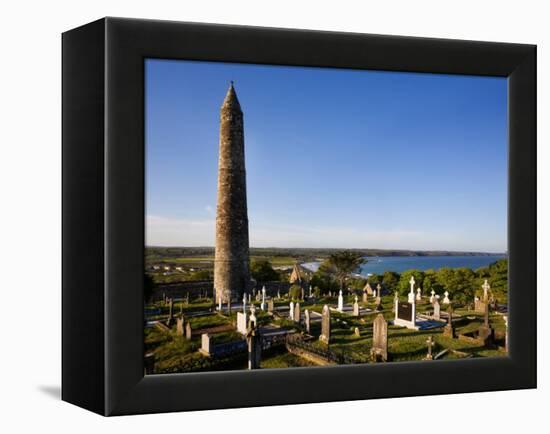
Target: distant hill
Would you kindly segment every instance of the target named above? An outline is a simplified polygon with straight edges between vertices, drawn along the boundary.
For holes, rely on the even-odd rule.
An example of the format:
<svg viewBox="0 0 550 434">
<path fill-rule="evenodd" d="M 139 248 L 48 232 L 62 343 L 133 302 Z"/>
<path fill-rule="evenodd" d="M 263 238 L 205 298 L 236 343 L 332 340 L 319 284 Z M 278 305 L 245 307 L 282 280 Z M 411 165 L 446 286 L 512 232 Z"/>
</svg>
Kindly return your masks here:
<svg viewBox="0 0 550 434">
<path fill-rule="evenodd" d="M 326 257 L 335 252 L 345 250 L 350 250 L 358 252 L 365 256 L 471 256 L 488 256 L 497 255 L 497 253 L 480 252 L 458 251 L 431 250 L 427 251 L 417 250 L 379 249 L 349 249 L 327 248 L 256 248 L 254 247 L 249 249 L 252 256 L 268 256 L 272 257 L 283 256 L 290 256 L 298 258 L 321 258 Z M 159 247 L 151 246 L 146 248 L 146 256 L 163 258 L 164 257 L 207 256 L 214 256 L 214 247 Z"/>
</svg>

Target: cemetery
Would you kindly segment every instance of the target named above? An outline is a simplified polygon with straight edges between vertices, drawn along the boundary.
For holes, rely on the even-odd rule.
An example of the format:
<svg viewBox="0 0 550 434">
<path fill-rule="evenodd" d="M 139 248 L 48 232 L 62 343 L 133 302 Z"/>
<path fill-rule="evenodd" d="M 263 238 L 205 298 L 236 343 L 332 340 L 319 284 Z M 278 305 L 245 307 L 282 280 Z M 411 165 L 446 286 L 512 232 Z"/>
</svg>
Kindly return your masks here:
<svg viewBox="0 0 550 434">
<path fill-rule="evenodd" d="M 147 374 L 176 373 L 222 370 L 285 368 L 344 364 L 416 361 L 501 356 L 506 355 L 507 317 L 501 312 L 490 308 L 489 285 L 484 282 L 484 310 L 480 313 L 477 299 L 466 305 L 454 303 L 448 290 L 441 294 L 422 294 L 411 277 L 410 291 L 406 299 L 395 293 L 384 292 L 380 287 L 369 292 L 367 287 L 362 290 L 333 291 L 316 297 L 305 281 L 298 297 L 262 288 L 243 295 L 243 299 L 215 303 L 212 297 L 203 296 L 174 299 L 165 295 L 145 306 L 145 369 Z"/>
</svg>

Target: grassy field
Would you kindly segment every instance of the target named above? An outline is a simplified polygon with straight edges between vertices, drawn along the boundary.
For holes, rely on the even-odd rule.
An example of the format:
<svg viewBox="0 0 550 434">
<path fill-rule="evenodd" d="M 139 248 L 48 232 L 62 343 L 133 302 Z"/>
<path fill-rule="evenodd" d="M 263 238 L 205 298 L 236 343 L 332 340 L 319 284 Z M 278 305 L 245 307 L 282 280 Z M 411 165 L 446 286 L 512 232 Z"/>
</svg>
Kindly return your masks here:
<svg viewBox="0 0 550 434">
<path fill-rule="evenodd" d="M 388 325 L 388 350 L 392 362 L 419 360 L 423 360 L 427 353 L 427 337 L 432 336 L 435 343 L 432 351 L 434 355 L 445 349 L 449 350 L 444 358 L 449 359 L 467 357 L 489 357 L 506 355 L 503 351 L 495 348 L 485 348 L 475 341 L 454 339 L 442 335 L 443 328 L 426 331 L 418 331 L 396 326 Z M 242 358 L 237 360 L 232 359 L 216 364 L 198 353 L 201 337 L 197 335 L 188 341 L 177 335 L 175 324 L 168 332 L 155 327 L 145 329 L 145 338 L 146 352 L 154 352 L 156 357 L 156 370 L 160 372 L 176 372 L 183 366 L 191 367 L 196 370 L 245 369 L 246 365 Z M 345 354 L 352 357 L 358 363 L 369 363 L 373 332 L 372 323 L 377 314 L 364 314 L 359 318 L 353 317 L 345 313 L 331 311 L 331 337 L 330 350 L 338 354 Z M 236 324 L 236 310 L 228 316 L 215 313 L 201 316 L 191 316 L 196 312 L 203 311 L 212 305 L 205 300 L 182 305 L 183 311 L 195 331 L 208 328 Z M 266 354 L 262 357 L 261 368 L 280 368 L 309 366 L 313 363 L 284 351 Z M 474 312 L 457 309 L 454 315 L 463 317 L 454 322 L 456 332 L 462 334 L 476 331 L 483 322 L 483 316 Z M 274 318 L 259 309 L 259 303 L 254 303 L 257 307 L 256 313 L 260 327 L 270 324 L 301 332 L 305 331 L 300 326 L 283 316 Z M 336 297 L 319 299 L 316 303 L 301 302 L 302 313 L 307 307 L 310 311 L 321 312 L 324 304 L 334 305 L 338 302 Z M 242 339 L 234 330 L 212 335 L 215 344 Z M 390 321 L 395 317 L 392 312 L 393 296 L 384 296 L 382 300 L 384 318 Z M 490 319 L 491 325 L 499 336 L 503 336 L 505 328 L 501 315 L 491 314 Z M 311 334 L 316 338 L 320 333 L 320 321 L 311 321 Z M 419 313 L 431 309 L 431 303 L 423 302 L 417 305 Z M 165 318 L 168 313 L 168 307 L 157 304 L 162 312 L 155 318 Z M 314 338 L 310 344 L 326 350 L 326 345 Z M 288 306 L 288 300 L 275 302 L 276 306 Z M 374 303 L 359 303 L 363 307 L 374 309 Z M 175 303 L 174 314 L 179 315 L 180 303 Z M 353 303 L 353 297 L 345 297 L 346 304 Z M 359 335 L 354 332 L 357 327 Z"/>
</svg>

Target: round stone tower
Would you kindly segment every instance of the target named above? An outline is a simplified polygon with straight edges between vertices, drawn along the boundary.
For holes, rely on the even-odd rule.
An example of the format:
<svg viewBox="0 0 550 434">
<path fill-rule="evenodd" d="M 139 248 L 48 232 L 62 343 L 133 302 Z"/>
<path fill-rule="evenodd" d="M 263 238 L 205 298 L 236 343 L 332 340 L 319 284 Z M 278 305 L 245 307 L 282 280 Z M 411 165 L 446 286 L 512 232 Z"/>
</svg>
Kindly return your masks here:
<svg viewBox="0 0 550 434">
<path fill-rule="evenodd" d="M 250 283 L 249 270 L 249 242 L 247 208 L 243 120 L 243 114 L 232 82 L 222 104 L 220 115 L 220 134 L 218 172 L 215 255 L 214 270 L 214 288 L 217 302 L 221 296 L 223 303 L 232 298 L 240 299 L 244 292 L 248 292 L 248 287 Z"/>
</svg>

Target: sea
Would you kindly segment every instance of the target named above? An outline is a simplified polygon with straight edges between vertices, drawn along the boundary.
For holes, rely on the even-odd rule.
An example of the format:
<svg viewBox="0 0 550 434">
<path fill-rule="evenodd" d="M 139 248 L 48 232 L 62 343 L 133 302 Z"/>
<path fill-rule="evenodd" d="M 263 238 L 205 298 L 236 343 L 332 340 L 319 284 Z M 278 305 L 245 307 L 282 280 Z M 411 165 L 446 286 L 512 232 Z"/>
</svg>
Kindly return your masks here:
<svg viewBox="0 0 550 434">
<path fill-rule="evenodd" d="M 376 257 L 364 257 L 368 262 L 362 265 L 359 275 L 366 276 L 373 274 L 382 274 L 386 271 L 392 271 L 400 273 L 407 270 L 414 269 L 424 271 L 429 269 L 438 270 L 445 267 L 454 268 L 469 268 L 474 270 L 488 265 L 506 257 L 505 255 L 486 255 L 467 256 L 396 256 L 386 257 L 382 256 Z M 319 268 L 320 262 L 309 262 L 300 264 L 308 270 L 315 271 Z"/>
</svg>

